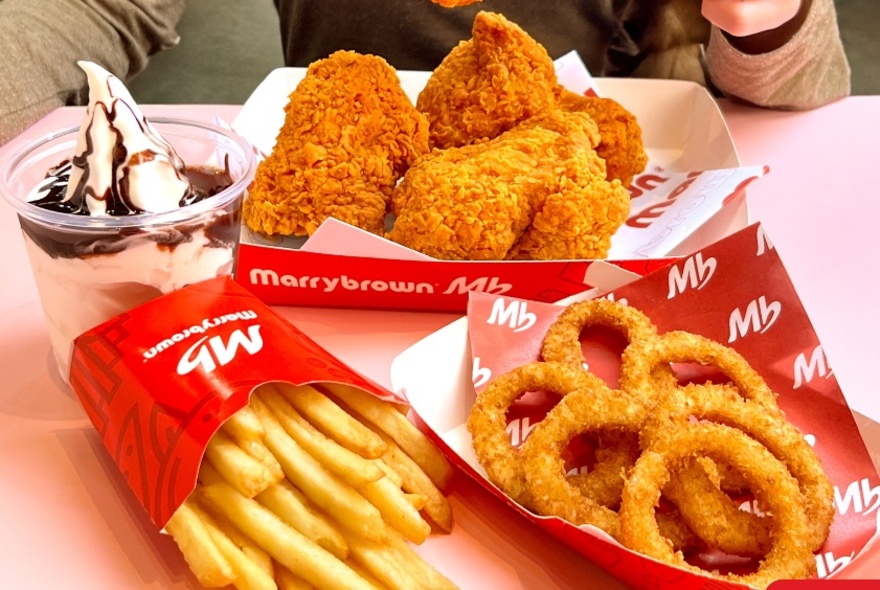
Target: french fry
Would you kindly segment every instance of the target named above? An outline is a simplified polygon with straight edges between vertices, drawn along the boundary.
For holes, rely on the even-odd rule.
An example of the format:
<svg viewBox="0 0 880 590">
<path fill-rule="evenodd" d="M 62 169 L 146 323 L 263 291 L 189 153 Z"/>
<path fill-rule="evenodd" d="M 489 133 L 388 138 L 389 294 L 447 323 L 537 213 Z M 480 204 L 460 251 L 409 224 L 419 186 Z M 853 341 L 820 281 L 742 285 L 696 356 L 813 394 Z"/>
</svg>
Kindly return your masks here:
<svg viewBox="0 0 880 590">
<path fill-rule="evenodd" d="M 277 480 L 283 479 L 283 474 L 277 461 L 262 441 L 266 433 L 259 420 L 251 408 L 246 406 L 238 411 L 225 422 L 222 427 L 225 433 L 233 440 L 249 455 L 265 465 Z"/>
<path fill-rule="evenodd" d="M 384 472 L 376 460 L 366 459 L 324 435 L 300 414 L 288 400 L 272 387 L 262 387 L 258 393 L 259 399 L 271 409 L 276 419 L 287 433 L 307 452 L 317 459 L 321 464 L 351 485 L 357 487 L 377 480 L 384 476 Z"/>
<path fill-rule="evenodd" d="M 414 508 L 418 511 L 422 511 L 425 507 L 428 501 L 428 497 L 424 495 L 420 494 L 409 493 L 405 493 L 405 498 L 410 504 Z"/>
<path fill-rule="evenodd" d="M 241 441 L 238 444 L 246 453 L 264 465 L 276 481 L 282 480 L 284 475 L 280 465 L 277 460 L 271 452 L 265 445 L 262 439 L 249 439 Z"/>
<path fill-rule="evenodd" d="M 198 478 L 198 482 L 205 485 L 208 485 L 212 483 L 216 483 L 226 481 L 206 457 L 203 459 L 199 469 Z"/>
<path fill-rule="evenodd" d="M 275 569 L 276 572 L 275 579 L 279 590 L 315 590 L 315 587 L 304 580 L 279 563 L 275 562 Z"/>
<path fill-rule="evenodd" d="M 345 559 L 348 554 L 348 546 L 343 535 L 336 527 L 322 515 L 313 511 L 307 498 L 298 490 L 285 480 L 260 493 L 255 499 L 292 527 L 317 544 L 341 559 Z"/>
<path fill-rule="evenodd" d="M 423 509 L 425 513 L 440 530 L 449 533 L 455 525 L 451 506 L 448 500 L 431 479 L 413 459 L 408 455 L 389 437 L 383 433 L 382 435 L 388 449 L 383 457 L 384 463 L 399 474 L 402 479 L 401 487 L 404 491 L 426 497 L 427 501 Z"/>
<path fill-rule="evenodd" d="M 403 487 L 403 479 L 401 475 L 383 459 L 377 460 L 379 465 L 382 469 L 387 477 L 393 481 L 397 487 Z"/>
<path fill-rule="evenodd" d="M 236 527 L 225 517 L 216 513 L 212 518 L 216 525 L 241 551 L 245 555 L 265 572 L 270 578 L 274 576 L 274 572 L 271 555 Z"/>
<path fill-rule="evenodd" d="M 423 590 L 451 590 L 457 588 L 454 584 L 421 558 L 405 541 L 399 534 L 395 534 L 389 542 L 377 543 L 353 537 L 348 539 L 352 554 L 352 559 L 392 590 L 408 590 L 412 588 Z"/>
<path fill-rule="evenodd" d="M 415 578 L 418 582 L 419 588 L 423 590 L 456 590 L 457 586 L 426 561 L 408 544 L 397 534 L 391 543 L 390 552 L 393 559 L 401 567 L 413 572 Z"/>
<path fill-rule="evenodd" d="M 236 526 L 272 555 L 274 559 L 316 587 L 331 590 L 371 590 L 372 586 L 337 558 L 285 523 L 272 512 L 254 500 L 247 498 L 225 483 L 218 483 L 200 488 L 199 496 L 209 508 L 223 514 Z"/>
<path fill-rule="evenodd" d="M 265 433 L 259 421 L 256 416 L 250 408 L 246 406 L 235 413 L 223 424 L 222 429 L 234 440 L 239 443 L 245 440 L 261 440 Z"/>
<path fill-rule="evenodd" d="M 270 560 L 268 573 L 260 565 L 249 558 L 224 532 L 212 518 L 201 510 L 196 503 L 193 508 L 204 523 L 212 540 L 223 556 L 229 563 L 234 573 L 232 584 L 240 590 L 276 590 L 277 586 L 274 580 L 274 574 Z"/>
<path fill-rule="evenodd" d="M 331 385 L 327 395 L 312 387 L 266 384 L 253 393 L 249 406 L 231 417 L 210 440 L 199 471 L 197 489 L 167 525 L 197 578 L 206 588 L 233 584 L 240 590 L 294 590 L 324 588 L 395 590 L 409 589 L 446 590 L 455 586 L 411 549 L 407 541 L 420 544 L 430 535 L 433 526 L 448 531 L 453 525 L 450 506 L 438 487 L 448 479 L 451 469 L 439 451 L 395 406 L 352 387 Z"/>
<path fill-rule="evenodd" d="M 431 525 L 422 518 L 418 510 L 410 502 L 402 490 L 389 479 L 384 477 L 377 481 L 366 484 L 358 488 L 363 496 L 378 508 L 385 522 L 408 539 L 417 544 L 423 543 L 431 533 Z"/>
<path fill-rule="evenodd" d="M 278 389 L 298 411 L 327 436 L 354 452 L 366 458 L 379 458 L 385 450 L 385 446 L 381 439 L 328 397 L 311 386 L 294 387 L 287 384 L 277 384 Z"/>
<path fill-rule="evenodd" d="M 240 493 L 251 498 L 279 480 L 277 474 L 273 475 L 267 467 L 246 453 L 220 429 L 214 435 L 209 442 L 205 454 L 211 463 L 227 482 L 234 486 Z"/>
<path fill-rule="evenodd" d="M 188 498 L 175 512 L 166 524 L 166 529 L 175 541 L 191 570 L 202 586 L 210 588 L 226 586 L 233 582 L 235 574 L 231 565 L 217 546 L 208 530 L 206 525 L 194 508 L 194 501 Z"/>
<path fill-rule="evenodd" d="M 418 587 L 416 581 L 406 569 L 399 566 L 394 560 L 389 551 L 390 547 L 387 543 L 377 543 L 357 538 L 349 538 L 349 545 L 352 551 L 350 560 L 358 564 L 391 590 L 407 590 L 413 587 Z"/>
<path fill-rule="evenodd" d="M 353 559 L 347 559 L 345 563 L 355 571 L 379 590 L 389 590 L 388 586 L 377 578 L 361 564 Z"/>
<path fill-rule="evenodd" d="M 387 538 L 388 528 L 385 524 L 379 511 L 355 490 L 329 471 L 290 437 L 277 421 L 270 410 L 258 397 L 253 397 L 251 404 L 266 431 L 266 443 L 281 465 L 288 480 L 305 494 L 311 501 L 328 514 L 332 514 L 339 524 L 371 540 L 381 541 Z"/>
<path fill-rule="evenodd" d="M 332 383 L 322 385 L 352 410 L 385 433 L 399 445 L 422 469 L 428 475 L 438 488 L 444 488 L 453 474 L 452 468 L 442 453 L 425 434 L 420 431 L 409 419 L 390 404 L 369 393 L 348 385 Z"/>
</svg>

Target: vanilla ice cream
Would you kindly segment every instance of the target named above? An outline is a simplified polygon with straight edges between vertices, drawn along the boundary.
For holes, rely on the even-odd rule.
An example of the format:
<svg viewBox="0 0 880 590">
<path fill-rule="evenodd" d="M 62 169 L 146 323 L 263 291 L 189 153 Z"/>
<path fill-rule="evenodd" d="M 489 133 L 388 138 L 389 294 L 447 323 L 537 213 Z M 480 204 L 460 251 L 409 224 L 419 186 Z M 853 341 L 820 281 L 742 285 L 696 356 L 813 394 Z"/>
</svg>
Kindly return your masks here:
<svg viewBox="0 0 880 590">
<path fill-rule="evenodd" d="M 153 298 L 191 284 L 232 272 L 238 243 L 241 204 L 255 167 L 253 148 L 231 131 L 193 121 L 147 120 L 121 81 L 95 63 L 79 62 L 88 75 L 90 101 L 80 129 L 70 129 L 24 147 L 0 170 L 0 187 L 17 210 L 48 325 L 50 337 L 61 377 L 67 379 L 74 338 L 95 326 Z M 222 168 L 209 163 L 222 161 Z"/>
</svg>

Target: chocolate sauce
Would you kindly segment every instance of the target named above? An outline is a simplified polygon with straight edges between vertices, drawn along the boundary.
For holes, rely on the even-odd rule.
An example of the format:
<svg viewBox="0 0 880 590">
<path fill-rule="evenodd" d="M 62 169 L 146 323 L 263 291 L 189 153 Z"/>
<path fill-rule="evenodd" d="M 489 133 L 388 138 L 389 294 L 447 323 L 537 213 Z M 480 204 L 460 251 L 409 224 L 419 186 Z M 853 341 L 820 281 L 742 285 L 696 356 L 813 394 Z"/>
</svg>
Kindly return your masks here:
<svg viewBox="0 0 880 590">
<path fill-rule="evenodd" d="M 190 224 L 181 223 L 163 229 L 145 231 L 136 227 L 121 228 L 113 235 L 108 237 L 107 233 L 76 230 L 55 229 L 19 216 L 22 229 L 28 236 L 53 258 L 72 258 L 111 254 L 126 248 L 128 238 L 143 234 L 144 239 L 148 239 L 163 247 L 173 250 L 177 245 L 191 241 L 193 232 L 204 228 L 209 247 L 229 247 L 237 242 L 240 226 L 240 213 L 236 209 L 233 214 L 219 215 L 206 226 L 201 220 Z M 77 215 L 89 215 L 83 200 L 64 202 L 72 162 L 66 160 L 48 172 L 45 183 L 39 187 L 40 198 L 29 203 L 50 210 Z M 233 181 L 226 162 L 223 170 L 209 166 L 186 166 L 185 173 L 193 189 L 181 201 L 181 206 L 192 204 L 214 196 L 229 187 Z"/>
<path fill-rule="evenodd" d="M 46 181 L 39 187 L 39 198 L 28 203 L 48 210 L 75 215 L 90 215 L 83 190 L 76 191 L 71 199 L 65 201 L 73 163 L 69 160 L 65 160 L 47 172 Z M 223 170 L 207 166 L 186 166 L 184 173 L 190 184 L 190 188 L 178 203 L 180 207 L 194 204 L 219 193 L 232 184 L 227 161 Z M 108 202 L 107 214 L 113 216 L 126 216 L 145 212 L 133 206 L 127 196 L 127 183 L 122 183 L 119 191 L 112 191 L 103 198 Z M 85 184 L 85 176 L 80 186 Z"/>
</svg>

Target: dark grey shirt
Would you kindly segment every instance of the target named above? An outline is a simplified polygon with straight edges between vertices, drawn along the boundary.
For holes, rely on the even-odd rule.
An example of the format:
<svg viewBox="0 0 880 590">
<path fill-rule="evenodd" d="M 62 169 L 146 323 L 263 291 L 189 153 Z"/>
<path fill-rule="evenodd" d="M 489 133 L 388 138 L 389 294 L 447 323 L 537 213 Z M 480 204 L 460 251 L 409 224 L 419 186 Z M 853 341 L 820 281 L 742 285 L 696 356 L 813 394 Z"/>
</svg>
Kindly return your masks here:
<svg viewBox="0 0 880 590">
<path fill-rule="evenodd" d="M 486 0 L 465 7 L 445 8 L 425 0 L 274 0 L 280 16 L 283 47 L 287 65 L 304 66 L 339 49 L 348 49 L 382 56 L 397 69 L 432 70 L 458 42 L 469 38 L 476 13 L 483 10 L 498 12 L 519 25 L 546 48 L 553 59 L 576 48 L 594 74 L 627 73 L 614 71 L 619 67 L 609 63 L 609 52 L 613 47 L 618 55 L 633 54 L 636 46 L 628 41 L 624 30 L 617 25 L 618 16 L 630 0 Z"/>
</svg>

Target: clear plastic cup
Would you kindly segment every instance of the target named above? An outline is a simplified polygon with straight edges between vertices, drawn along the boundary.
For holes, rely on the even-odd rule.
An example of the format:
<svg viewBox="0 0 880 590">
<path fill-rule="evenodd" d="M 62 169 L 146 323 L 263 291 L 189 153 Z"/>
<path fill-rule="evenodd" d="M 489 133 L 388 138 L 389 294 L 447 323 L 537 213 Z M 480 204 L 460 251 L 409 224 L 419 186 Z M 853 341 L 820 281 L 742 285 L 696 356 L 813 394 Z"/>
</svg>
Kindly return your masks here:
<svg viewBox="0 0 880 590">
<path fill-rule="evenodd" d="M 34 188 L 43 181 L 48 170 L 74 155 L 79 127 L 64 129 L 28 143 L 8 157 L 0 169 L 0 191 L 17 213 L 47 322 L 53 352 L 62 380 L 67 381 L 74 338 L 91 328 L 149 300 L 191 284 L 233 272 L 240 234 L 240 208 L 257 166 L 252 146 L 232 131 L 202 122 L 152 117 L 149 121 L 174 148 L 189 168 L 206 166 L 228 171 L 234 182 L 226 189 L 197 203 L 173 211 L 112 217 L 75 215 L 43 209 L 27 202 Z"/>
</svg>

